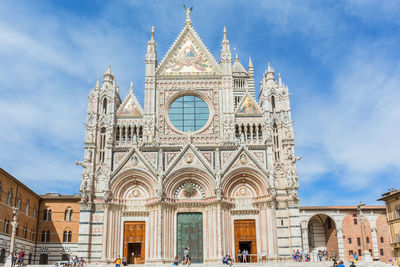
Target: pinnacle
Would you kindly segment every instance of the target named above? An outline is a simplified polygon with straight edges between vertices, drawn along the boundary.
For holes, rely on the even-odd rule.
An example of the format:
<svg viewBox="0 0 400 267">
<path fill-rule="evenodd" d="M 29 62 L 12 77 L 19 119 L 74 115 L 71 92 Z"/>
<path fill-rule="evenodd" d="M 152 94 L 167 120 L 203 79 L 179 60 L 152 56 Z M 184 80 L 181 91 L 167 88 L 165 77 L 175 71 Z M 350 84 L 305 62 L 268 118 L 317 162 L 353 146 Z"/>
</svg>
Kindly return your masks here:
<svg viewBox="0 0 400 267">
<path fill-rule="evenodd" d="M 249 68 L 253 68 L 253 64 L 250 56 L 249 59 L 249 66 L 248 64 Z"/>
<path fill-rule="evenodd" d="M 133 93 L 134 85 L 132 80 L 131 82 L 129 92 L 132 93 Z"/>
</svg>

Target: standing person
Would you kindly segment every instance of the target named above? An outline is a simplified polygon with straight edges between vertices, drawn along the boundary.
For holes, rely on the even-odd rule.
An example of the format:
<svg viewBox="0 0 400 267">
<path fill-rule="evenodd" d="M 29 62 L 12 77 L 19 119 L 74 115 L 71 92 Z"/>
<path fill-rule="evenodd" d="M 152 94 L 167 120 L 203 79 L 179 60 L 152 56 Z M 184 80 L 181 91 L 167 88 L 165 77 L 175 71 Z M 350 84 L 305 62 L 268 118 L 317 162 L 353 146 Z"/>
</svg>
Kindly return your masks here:
<svg viewBox="0 0 400 267">
<path fill-rule="evenodd" d="M 116 267 L 120 267 L 121 263 L 121 258 L 119 254 L 118 256 L 115 260 Z"/>
<path fill-rule="evenodd" d="M 83 258 L 84 257 L 81 257 L 79 263 L 80 267 L 83 267 L 85 262 Z"/>
<path fill-rule="evenodd" d="M 265 250 L 262 250 L 261 255 L 261 262 L 266 262 L 266 257 L 267 255 Z"/>
<path fill-rule="evenodd" d="M 354 252 L 353 256 L 353 260 L 356 262 L 358 262 L 358 257 L 357 252 Z"/>
<path fill-rule="evenodd" d="M 11 259 L 12 267 L 15 267 L 17 261 L 17 257 L 15 252 L 12 252 L 11 255 Z"/>
<path fill-rule="evenodd" d="M 188 247 L 187 246 L 184 250 L 184 257 L 186 261 L 187 265 L 191 265 L 190 255 L 189 251 L 190 253 L 190 248 Z"/>
<path fill-rule="evenodd" d="M 18 263 L 19 267 L 23 267 L 23 262 L 25 254 L 21 249 L 20 252 L 18 254 Z"/>
<path fill-rule="evenodd" d="M 355 266 L 354 261 L 352 261 L 350 266 L 348 267 L 356 267 L 356 264 Z"/>
<path fill-rule="evenodd" d="M 247 264 L 247 251 L 245 248 L 242 252 L 242 260 L 243 264 L 245 261 Z"/>
<path fill-rule="evenodd" d="M 295 250 L 293 250 L 292 257 L 293 257 L 293 261 L 296 261 L 296 254 Z"/>
<path fill-rule="evenodd" d="M 76 266 L 79 264 L 79 260 L 77 256 L 75 256 L 74 261 L 74 267 L 78 267 Z"/>
<path fill-rule="evenodd" d="M 242 262 L 242 254 L 240 249 L 239 248 L 237 256 L 238 260 L 238 262 Z"/>
<path fill-rule="evenodd" d="M 122 262 L 123 266 L 127 266 L 127 260 L 125 256 L 122 257 Z"/>
</svg>

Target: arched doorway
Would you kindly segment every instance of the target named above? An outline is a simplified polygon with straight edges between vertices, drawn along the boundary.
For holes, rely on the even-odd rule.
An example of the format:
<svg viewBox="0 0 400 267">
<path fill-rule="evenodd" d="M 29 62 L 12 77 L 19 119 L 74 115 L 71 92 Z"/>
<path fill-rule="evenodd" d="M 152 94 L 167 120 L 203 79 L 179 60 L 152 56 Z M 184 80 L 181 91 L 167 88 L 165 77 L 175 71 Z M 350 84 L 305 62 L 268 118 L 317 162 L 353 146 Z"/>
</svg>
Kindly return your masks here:
<svg viewBox="0 0 400 267">
<path fill-rule="evenodd" d="M 319 254 L 325 254 L 321 256 L 326 259 L 330 259 L 338 257 L 338 247 L 336 225 L 333 219 L 327 215 L 323 214 L 316 214 L 309 219 L 308 226 L 308 239 L 310 252 L 310 256 L 315 262 L 320 260 Z"/>
</svg>

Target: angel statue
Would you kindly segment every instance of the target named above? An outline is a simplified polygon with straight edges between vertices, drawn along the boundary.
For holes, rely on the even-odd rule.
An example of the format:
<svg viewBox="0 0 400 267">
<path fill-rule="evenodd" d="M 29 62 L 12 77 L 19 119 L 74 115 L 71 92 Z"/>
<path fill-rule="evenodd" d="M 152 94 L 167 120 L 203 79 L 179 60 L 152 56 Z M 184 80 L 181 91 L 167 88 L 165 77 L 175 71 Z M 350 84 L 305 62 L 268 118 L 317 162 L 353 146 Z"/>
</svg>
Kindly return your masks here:
<svg viewBox="0 0 400 267">
<path fill-rule="evenodd" d="M 193 5 L 191 8 L 190 6 L 190 9 L 186 7 L 185 3 L 183 6 L 183 7 L 186 13 L 187 20 L 190 21 L 190 15 L 193 9 Z"/>
</svg>

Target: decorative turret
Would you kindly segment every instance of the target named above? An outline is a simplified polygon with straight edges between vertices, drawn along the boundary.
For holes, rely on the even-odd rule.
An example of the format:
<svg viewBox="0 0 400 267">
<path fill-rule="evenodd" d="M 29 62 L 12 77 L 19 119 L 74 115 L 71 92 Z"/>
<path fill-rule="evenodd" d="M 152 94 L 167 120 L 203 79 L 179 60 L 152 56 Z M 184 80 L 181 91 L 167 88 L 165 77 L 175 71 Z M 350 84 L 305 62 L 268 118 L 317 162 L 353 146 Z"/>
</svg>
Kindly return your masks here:
<svg viewBox="0 0 400 267">
<path fill-rule="evenodd" d="M 154 26 L 152 26 L 151 35 L 151 39 L 148 41 L 147 46 L 147 51 L 145 59 L 146 68 L 145 71 L 145 75 L 148 76 L 154 76 L 157 64 L 156 41 L 155 43 L 154 34 Z"/>
<path fill-rule="evenodd" d="M 111 66 L 110 64 L 107 70 L 104 74 L 104 82 L 108 82 L 113 83 L 114 81 L 114 75 L 111 71 Z"/>
<path fill-rule="evenodd" d="M 226 28 L 224 25 L 223 36 L 222 46 L 220 60 L 220 65 L 224 75 L 232 75 L 232 65 L 231 67 L 232 61 L 232 57 L 230 49 L 229 40 L 227 40 L 227 35 Z"/>
</svg>

